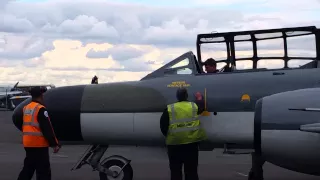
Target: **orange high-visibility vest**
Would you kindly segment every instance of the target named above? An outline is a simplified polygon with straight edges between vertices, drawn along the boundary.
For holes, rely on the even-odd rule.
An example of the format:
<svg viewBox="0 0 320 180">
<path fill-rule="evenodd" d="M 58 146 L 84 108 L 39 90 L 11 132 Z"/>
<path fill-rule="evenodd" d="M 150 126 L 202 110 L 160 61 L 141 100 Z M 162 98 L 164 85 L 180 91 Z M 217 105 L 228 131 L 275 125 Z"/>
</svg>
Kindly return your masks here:
<svg viewBox="0 0 320 180">
<path fill-rule="evenodd" d="M 43 135 L 40 128 L 37 117 L 38 115 L 39 110 L 44 106 L 40 104 L 35 102 L 31 102 L 23 108 L 23 125 L 22 129 L 23 135 L 23 143 L 24 147 L 49 147 L 49 144 L 47 140 Z M 56 140 L 58 143 L 57 139 Z"/>
</svg>

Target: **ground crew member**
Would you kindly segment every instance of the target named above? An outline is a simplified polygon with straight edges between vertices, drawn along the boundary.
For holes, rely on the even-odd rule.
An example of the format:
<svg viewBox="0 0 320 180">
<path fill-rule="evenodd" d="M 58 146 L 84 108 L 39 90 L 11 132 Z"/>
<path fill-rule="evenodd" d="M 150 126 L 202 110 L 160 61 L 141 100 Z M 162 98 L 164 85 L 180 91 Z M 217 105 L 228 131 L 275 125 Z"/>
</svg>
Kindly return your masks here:
<svg viewBox="0 0 320 180">
<path fill-rule="evenodd" d="M 188 91 L 184 88 L 179 88 L 176 95 L 179 102 L 168 105 L 161 117 L 160 122 L 161 131 L 166 138 L 166 142 L 168 153 L 171 175 L 171 180 L 182 180 L 182 166 L 184 165 L 185 180 L 198 180 L 198 171 L 197 173 L 198 165 L 198 143 L 206 138 L 205 131 L 200 128 L 200 122 L 197 116 L 203 112 L 203 101 L 197 98 L 196 103 L 188 101 Z"/>
<path fill-rule="evenodd" d="M 17 127 L 22 131 L 23 135 L 23 145 L 26 152 L 26 155 L 23 168 L 19 175 L 18 180 L 31 180 L 36 169 L 37 180 L 51 180 L 51 172 L 49 156 L 49 148 L 47 147 L 52 147 L 54 149 L 54 153 L 57 153 L 61 147 L 56 139 L 54 131 L 49 118 L 48 113 L 43 103 L 43 95 L 46 91 L 46 88 L 37 86 L 38 87 L 34 87 L 29 91 L 32 97 L 32 101 L 23 108 L 23 117 L 21 122 L 16 122 Z"/>
<path fill-rule="evenodd" d="M 95 75 L 92 79 L 91 84 L 98 84 L 98 77 Z"/>
</svg>

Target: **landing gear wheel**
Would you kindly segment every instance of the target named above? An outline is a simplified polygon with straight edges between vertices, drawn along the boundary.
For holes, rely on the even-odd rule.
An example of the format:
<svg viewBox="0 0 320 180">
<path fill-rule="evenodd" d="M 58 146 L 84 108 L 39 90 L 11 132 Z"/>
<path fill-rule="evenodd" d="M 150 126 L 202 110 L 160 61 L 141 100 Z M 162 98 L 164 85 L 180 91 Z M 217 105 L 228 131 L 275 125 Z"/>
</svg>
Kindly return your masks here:
<svg viewBox="0 0 320 180">
<path fill-rule="evenodd" d="M 131 165 L 129 164 L 127 164 L 123 169 L 119 176 L 115 178 L 104 173 L 100 172 L 99 173 L 100 180 L 132 180 L 133 178 L 133 170 Z M 103 166 L 103 167 L 116 172 L 120 172 L 122 167 L 126 164 L 119 160 L 110 160 L 101 165 Z"/>
</svg>

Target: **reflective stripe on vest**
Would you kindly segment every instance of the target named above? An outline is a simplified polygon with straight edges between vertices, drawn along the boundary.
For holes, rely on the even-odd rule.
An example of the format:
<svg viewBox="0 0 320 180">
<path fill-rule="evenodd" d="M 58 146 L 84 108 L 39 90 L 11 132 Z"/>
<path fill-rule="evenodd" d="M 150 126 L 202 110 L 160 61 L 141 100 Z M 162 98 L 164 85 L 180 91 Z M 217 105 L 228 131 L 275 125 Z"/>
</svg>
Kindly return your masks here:
<svg viewBox="0 0 320 180">
<path fill-rule="evenodd" d="M 40 104 L 35 102 L 31 102 L 31 103 L 25 106 L 23 110 L 23 137 L 23 143 L 25 147 L 48 147 L 49 145 L 48 141 L 46 140 L 41 131 L 40 126 L 37 119 L 37 116 L 40 108 L 45 107 Z"/>
<path fill-rule="evenodd" d="M 186 144 L 201 141 L 205 139 L 206 138 L 205 131 L 201 128 L 200 123 L 200 121 L 197 114 L 198 108 L 196 104 L 192 102 L 179 102 L 177 103 L 171 104 L 167 106 L 169 115 L 169 127 L 167 136 L 166 140 L 166 144 L 169 145 Z"/>
<path fill-rule="evenodd" d="M 183 131 L 198 130 L 199 128 L 200 127 L 194 124 L 196 123 L 192 121 L 196 121 L 198 116 L 197 115 L 197 108 L 196 108 L 194 103 L 190 102 L 192 106 L 192 116 L 193 117 L 189 118 L 176 119 L 175 112 L 174 104 L 172 104 L 170 105 L 171 109 L 171 120 L 169 121 L 169 125 L 174 126 L 172 125 L 177 126 L 173 129 L 169 128 L 169 133 L 181 132 Z M 178 123 L 180 124 L 175 124 Z"/>
<path fill-rule="evenodd" d="M 40 128 L 40 126 L 38 122 L 35 122 L 35 116 L 38 114 L 35 114 L 35 112 L 40 105 L 38 104 L 32 109 L 27 109 L 27 107 L 24 111 L 24 115 L 29 115 L 33 116 L 31 118 L 31 122 L 25 122 L 24 120 L 23 125 L 29 125 L 35 127 Z M 23 132 L 23 135 L 30 135 L 39 136 L 43 136 L 42 132 Z"/>
</svg>

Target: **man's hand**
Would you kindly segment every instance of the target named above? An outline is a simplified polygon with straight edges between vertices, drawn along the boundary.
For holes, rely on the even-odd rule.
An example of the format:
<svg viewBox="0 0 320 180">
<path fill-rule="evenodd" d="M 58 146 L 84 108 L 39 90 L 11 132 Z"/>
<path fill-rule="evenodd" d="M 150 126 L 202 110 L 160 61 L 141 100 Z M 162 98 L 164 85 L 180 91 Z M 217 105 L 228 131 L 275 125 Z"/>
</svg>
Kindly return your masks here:
<svg viewBox="0 0 320 180">
<path fill-rule="evenodd" d="M 195 94 L 196 100 L 202 100 L 202 96 L 200 92 L 198 92 Z"/>
<path fill-rule="evenodd" d="M 53 148 L 53 153 L 58 153 L 61 147 L 60 145 L 57 146 Z"/>
</svg>

